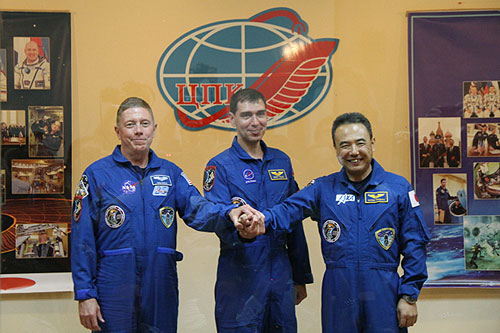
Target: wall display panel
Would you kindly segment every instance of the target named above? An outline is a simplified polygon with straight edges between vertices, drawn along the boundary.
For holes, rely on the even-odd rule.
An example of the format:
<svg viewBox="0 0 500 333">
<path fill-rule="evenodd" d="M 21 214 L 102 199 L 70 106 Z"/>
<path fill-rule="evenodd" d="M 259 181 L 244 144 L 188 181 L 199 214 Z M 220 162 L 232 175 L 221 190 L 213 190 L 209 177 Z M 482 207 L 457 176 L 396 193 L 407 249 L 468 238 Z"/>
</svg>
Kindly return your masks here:
<svg viewBox="0 0 500 333">
<path fill-rule="evenodd" d="M 497 257 L 500 250 L 500 231 L 498 224 L 500 205 L 494 204 L 500 196 L 500 144 L 498 134 L 500 127 L 500 57 L 485 57 L 485 55 L 500 54 L 500 11 L 441 12 L 408 13 L 409 48 L 410 109 L 412 180 L 433 238 L 428 245 L 428 263 L 429 279 L 425 286 L 467 286 L 500 287 L 500 274 Z"/>
<path fill-rule="evenodd" d="M 69 254 L 69 243 L 71 204 L 71 88 L 70 13 L 0 12 L 1 32 L 0 58 L 1 62 L 1 106 L 0 117 L 2 136 L 1 148 L 2 192 L 2 241 L 1 254 L 2 292 L 32 292 L 58 290 L 69 290 L 71 285 L 67 283 L 70 269 Z M 59 287 L 54 288 L 54 280 Z"/>
</svg>

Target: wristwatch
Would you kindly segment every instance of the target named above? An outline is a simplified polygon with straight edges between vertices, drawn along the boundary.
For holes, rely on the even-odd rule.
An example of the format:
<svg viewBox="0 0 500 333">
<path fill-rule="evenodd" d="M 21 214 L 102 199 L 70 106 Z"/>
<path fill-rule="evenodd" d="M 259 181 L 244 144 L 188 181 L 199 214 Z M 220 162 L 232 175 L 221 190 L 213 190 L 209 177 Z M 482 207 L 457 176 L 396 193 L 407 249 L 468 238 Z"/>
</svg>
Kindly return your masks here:
<svg viewBox="0 0 500 333">
<path fill-rule="evenodd" d="M 411 304 L 415 304 L 417 302 L 417 298 L 415 298 L 409 295 L 404 294 L 400 297 L 403 299 L 408 303 Z"/>
</svg>

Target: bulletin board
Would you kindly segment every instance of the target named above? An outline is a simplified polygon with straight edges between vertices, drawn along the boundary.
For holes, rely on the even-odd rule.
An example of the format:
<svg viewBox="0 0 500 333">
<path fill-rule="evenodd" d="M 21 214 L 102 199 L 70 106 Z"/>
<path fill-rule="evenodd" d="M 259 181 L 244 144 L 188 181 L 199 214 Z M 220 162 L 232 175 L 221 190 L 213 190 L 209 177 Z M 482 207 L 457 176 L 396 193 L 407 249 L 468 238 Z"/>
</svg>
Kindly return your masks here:
<svg viewBox="0 0 500 333">
<path fill-rule="evenodd" d="M 428 257 L 427 261 L 429 276 L 426 286 L 500 287 L 500 141 L 500 55 L 500 11 L 465 11 L 461 12 L 429 12 L 408 14 L 409 70 L 412 184 L 415 188 L 432 237 L 428 247 Z"/>
<path fill-rule="evenodd" d="M 72 111 L 70 13 L 0 12 L 1 35 L 0 39 L 1 81 L 1 107 L 0 111 L 1 133 L 1 201 L 2 225 L 1 264 L 2 292 L 34 292 L 71 290 L 68 278 L 70 273 L 69 235 L 71 226 L 71 117 Z"/>
</svg>

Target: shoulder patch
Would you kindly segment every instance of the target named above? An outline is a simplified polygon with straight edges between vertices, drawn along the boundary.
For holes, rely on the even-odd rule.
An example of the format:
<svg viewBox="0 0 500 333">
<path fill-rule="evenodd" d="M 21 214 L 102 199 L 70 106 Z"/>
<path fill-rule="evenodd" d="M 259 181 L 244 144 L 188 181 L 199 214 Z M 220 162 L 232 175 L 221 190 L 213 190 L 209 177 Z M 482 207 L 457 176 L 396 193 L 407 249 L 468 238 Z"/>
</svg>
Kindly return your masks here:
<svg viewBox="0 0 500 333">
<path fill-rule="evenodd" d="M 410 191 L 408 193 L 412 208 L 416 207 L 420 205 L 418 199 L 414 190 Z"/>
<path fill-rule="evenodd" d="M 159 215 L 161 219 L 162 222 L 166 228 L 169 228 L 172 224 L 174 220 L 175 214 L 175 212 L 173 208 L 166 206 L 159 209 Z"/>
<path fill-rule="evenodd" d="M 213 188 L 215 179 L 216 171 L 216 166 L 207 166 L 205 169 L 204 173 L 203 182 L 203 189 L 207 192 L 211 190 Z"/>
<path fill-rule="evenodd" d="M 184 172 L 182 172 L 181 175 L 186 181 L 188 184 L 188 185 L 192 186 L 193 184 Z"/>
</svg>

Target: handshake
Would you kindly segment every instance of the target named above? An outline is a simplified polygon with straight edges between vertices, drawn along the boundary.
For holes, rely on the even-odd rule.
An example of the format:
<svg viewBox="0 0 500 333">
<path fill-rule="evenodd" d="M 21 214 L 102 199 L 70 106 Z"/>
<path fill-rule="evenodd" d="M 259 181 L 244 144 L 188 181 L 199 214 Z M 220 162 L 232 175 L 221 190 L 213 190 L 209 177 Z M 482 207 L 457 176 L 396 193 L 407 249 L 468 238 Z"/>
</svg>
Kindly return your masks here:
<svg viewBox="0 0 500 333">
<path fill-rule="evenodd" d="M 265 218 L 263 214 L 259 211 L 255 209 L 248 205 L 243 205 L 230 211 L 229 216 L 235 227 L 238 231 L 241 237 L 247 239 L 251 239 L 257 236 L 265 233 Z"/>
</svg>

